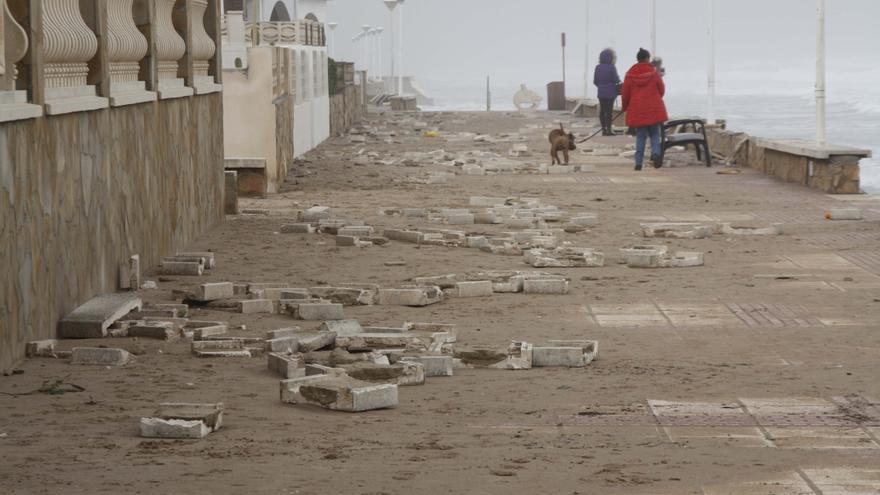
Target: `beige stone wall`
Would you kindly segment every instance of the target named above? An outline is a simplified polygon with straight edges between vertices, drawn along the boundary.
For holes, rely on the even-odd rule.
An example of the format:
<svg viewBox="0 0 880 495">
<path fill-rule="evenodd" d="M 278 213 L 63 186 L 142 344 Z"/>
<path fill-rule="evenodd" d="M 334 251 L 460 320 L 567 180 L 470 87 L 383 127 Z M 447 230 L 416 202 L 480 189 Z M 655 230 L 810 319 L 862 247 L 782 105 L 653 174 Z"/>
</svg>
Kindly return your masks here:
<svg viewBox="0 0 880 495">
<path fill-rule="evenodd" d="M 23 355 L 26 341 L 55 336 L 57 320 L 94 295 L 118 290 L 118 267 L 133 254 L 140 254 L 142 269 L 149 269 L 223 218 L 222 95 L 215 94 L 0 124 L 0 292 L 0 369 L 8 369 Z"/>
<path fill-rule="evenodd" d="M 765 148 L 757 144 L 755 140 L 743 133 L 720 130 L 708 130 L 708 136 L 712 150 L 726 157 L 733 155 L 734 163 L 757 170 L 785 181 L 821 190 L 825 192 L 837 194 L 858 194 L 860 190 L 860 177 L 859 158 L 855 156 L 838 155 L 825 160 L 816 159 Z M 744 139 L 749 140 L 741 146 L 740 142 Z"/>
<path fill-rule="evenodd" d="M 355 123 L 361 120 L 364 115 L 364 103 L 363 105 L 361 86 L 350 84 L 344 86 L 343 91 L 330 97 L 330 132 L 332 136 L 340 135 L 345 132 Z"/>
</svg>

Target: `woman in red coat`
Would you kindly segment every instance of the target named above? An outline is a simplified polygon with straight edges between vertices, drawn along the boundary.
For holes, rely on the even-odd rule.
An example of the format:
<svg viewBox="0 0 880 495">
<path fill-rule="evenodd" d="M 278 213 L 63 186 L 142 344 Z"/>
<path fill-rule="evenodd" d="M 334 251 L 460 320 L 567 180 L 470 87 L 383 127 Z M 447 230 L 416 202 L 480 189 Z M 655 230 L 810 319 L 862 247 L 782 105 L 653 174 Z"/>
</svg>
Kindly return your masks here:
<svg viewBox="0 0 880 495">
<path fill-rule="evenodd" d="M 622 92 L 622 107 L 626 114 L 626 125 L 637 130 L 637 136 L 635 162 L 635 170 L 641 170 L 644 158 L 646 141 L 649 136 L 651 140 L 651 159 L 655 168 L 661 167 L 661 126 L 668 118 L 663 98 L 665 91 L 665 86 L 661 77 L 650 62 L 651 54 L 642 47 L 637 56 L 638 63 L 631 67 L 627 73 L 624 82 Z"/>
</svg>

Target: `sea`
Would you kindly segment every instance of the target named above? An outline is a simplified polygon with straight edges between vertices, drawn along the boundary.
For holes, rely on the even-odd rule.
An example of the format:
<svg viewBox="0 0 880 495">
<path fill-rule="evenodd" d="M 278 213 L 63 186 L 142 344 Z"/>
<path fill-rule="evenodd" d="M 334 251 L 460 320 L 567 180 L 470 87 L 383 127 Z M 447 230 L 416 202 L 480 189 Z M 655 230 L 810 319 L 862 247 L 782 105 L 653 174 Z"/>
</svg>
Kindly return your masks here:
<svg viewBox="0 0 880 495">
<path fill-rule="evenodd" d="M 759 137 L 816 139 L 815 101 L 812 74 L 792 70 L 784 71 L 764 66 L 717 73 L 715 108 L 716 118 L 726 120 L 728 129 L 745 132 Z M 864 191 L 871 194 L 880 194 L 880 84 L 875 83 L 880 79 L 876 69 L 862 70 L 855 68 L 829 74 L 827 92 L 827 131 L 829 143 L 872 150 L 873 157 L 861 161 L 861 184 Z M 434 105 L 424 110 L 477 111 L 486 110 L 486 79 L 472 81 L 430 77 L 417 79 L 418 85 L 434 98 Z M 666 103 L 671 116 L 705 116 L 707 112 L 706 73 L 699 71 L 668 71 L 665 80 L 667 86 Z M 510 81 L 490 82 L 492 110 L 515 110 L 512 98 L 522 83 Z M 546 95 L 543 83 L 530 82 L 525 85 L 539 94 Z M 583 83 L 577 82 L 575 89 L 577 95 L 583 95 Z M 623 74 L 624 68 L 618 67 Z"/>
</svg>

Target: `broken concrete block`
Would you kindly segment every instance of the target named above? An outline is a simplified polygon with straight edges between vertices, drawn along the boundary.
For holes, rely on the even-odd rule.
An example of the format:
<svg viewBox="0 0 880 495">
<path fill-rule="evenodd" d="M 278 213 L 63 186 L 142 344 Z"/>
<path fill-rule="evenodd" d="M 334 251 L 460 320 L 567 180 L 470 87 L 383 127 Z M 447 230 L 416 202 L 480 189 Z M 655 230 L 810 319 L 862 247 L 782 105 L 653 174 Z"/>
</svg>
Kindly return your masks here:
<svg viewBox="0 0 880 495">
<path fill-rule="evenodd" d="M 478 249 L 487 248 L 490 246 L 489 241 L 486 237 L 482 236 L 467 236 L 466 239 L 466 246 L 469 248 L 473 248 Z"/>
<path fill-rule="evenodd" d="M 568 294 L 569 290 L 569 281 L 562 279 L 524 279 L 523 290 L 525 294 L 537 294 L 560 295 Z"/>
<path fill-rule="evenodd" d="M 252 355 L 250 350 L 219 350 L 215 351 L 196 351 L 193 353 L 196 357 L 203 358 L 250 358 Z"/>
<path fill-rule="evenodd" d="M 200 262 L 176 262 L 171 261 L 167 262 L 162 262 L 159 268 L 159 274 L 164 275 L 195 276 L 199 276 L 203 275 L 204 269 L 204 265 Z"/>
<path fill-rule="evenodd" d="M 657 254 L 664 257 L 668 251 L 668 247 L 661 245 L 638 245 L 628 248 L 621 248 L 619 252 L 620 254 L 619 263 L 624 264 L 628 264 L 631 255 L 640 255 L 645 254 L 649 255 L 653 254 Z"/>
<path fill-rule="evenodd" d="M 201 421 L 211 431 L 217 431 L 222 425 L 224 407 L 224 403 L 161 403 L 156 413 L 156 417 L 166 420 L 174 420 Z"/>
<path fill-rule="evenodd" d="M 500 205 L 505 205 L 507 201 L 507 198 L 495 197 L 471 196 L 469 199 L 469 205 L 477 207 L 492 207 Z"/>
<path fill-rule="evenodd" d="M 336 344 L 337 337 L 335 333 L 331 332 L 319 331 L 321 332 L 304 334 L 297 337 L 298 343 L 298 351 L 304 353 L 316 351 L 325 348 L 333 346 Z"/>
<path fill-rule="evenodd" d="M 279 295 L 279 300 L 294 300 L 309 299 L 312 297 L 308 289 L 302 288 L 285 288 L 280 290 Z"/>
<path fill-rule="evenodd" d="M 508 348 L 507 355 L 505 360 L 491 366 L 491 368 L 511 370 L 520 370 L 531 369 L 533 361 L 533 345 L 526 342 L 513 341 Z"/>
<path fill-rule="evenodd" d="M 128 327 L 128 336 L 132 337 L 156 339 L 168 341 L 178 341 L 179 335 L 175 330 L 173 322 L 153 321 L 146 321 Z"/>
<path fill-rule="evenodd" d="M 342 236 L 349 236 L 358 238 L 363 237 L 369 237 L 374 235 L 374 229 L 369 226 L 348 226 L 341 228 L 337 231 L 337 235 Z"/>
<path fill-rule="evenodd" d="M 558 239 L 554 236 L 542 236 L 536 235 L 531 237 L 528 243 L 530 246 L 536 248 L 553 249 L 557 248 L 558 244 Z"/>
<path fill-rule="evenodd" d="M 228 330 L 227 324 L 220 322 L 191 320 L 182 328 L 183 332 L 187 334 L 191 333 L 193 339 L 198 340 L 204 339 L 208 337 L 221 335 L 225 334 Z"/>
<path fill-rule="evenodd" d="M 425 377 L 446 377 L 453 376 L 453 356 L 425 356 L 411 357 L 407 356 L 400 359 L 400 362 L 413 362 L 421 364 L 424 368 Z"/>
<path fill-rule="evenodd" d="M 533 249 L 525 253 L 524 258 L 525 262 L 536 268 L 553 267 L 599 267 L 604 266 L 604 256 L 601 252 L 588 248 L 564 247 L 553 250 L 539 249 Z"/>
<path fill-rule="evenodd" d="M 417 218 L 422 218 L 427 216 L 427 210 L 424 208 L 404 208 L 400 211 L 404 217 Z"/>
<path fill-rule="evenodd" d="M 363 350 L 380 349 L 403 348 L 414 346 L 420 346 L 420 342 L 415 335 L 408 333 L 361 333 L 356 335 L 336 336 L 335 343 L 337 347 L 349 350 Z"/>
<path fill-rule="evenodd" d="M 286 379 L 290 379 L 305 376 L 305 364 L 303 360 L 300 356 L 294 356 L 286 354 L 272 352 L 268 354 L 268 366 L 269 370 L 276 372 Z"/>
<path fill-rule="evenodd" d="M 250 300 L 242 300 L 237 302 L 237 312 L 244 314 L 269 313 L 275 313 L 275 307 L 273 301 L 269 299 L 252 299 Z"/>
<path fill-rule="evenodd" d="M 344 227 L 349 224 L 344 220 L 332 219 L 323 219 L 318 221 L 318 227 L 321 232 L 336 235 L 339 229 Z"/>
<path fill-rule="evenodd" d="M 356 237 L 337 235 L 335 239 L 335 245 L 341 247 L 360 247 L 360 239 Z"/>
<path fill-rule="evenodd" d="M 340 320 L 344 319 L 343 305 L 331 303 L 306 303 L 304 304 L 299 304 L 296 311 L 296 315 L 298 319 L 309 321 L 332 320 Z"/>
<path fill-rule="evenodd" d="M 423 277 L 417 277 L 412 280 L 416 285 L 423 286 L 436 286 L 443 289 L 452 288 L 457 284 L 457 279 L 455 274 L 446 274 L 446 275 Z"/>
<path fill-rule="evenodd" d="M 479 212 L 474 214 L 474 224 L 485 224 L 489 225 L 500 224 L 504 222 L 500 217 L 493 213 L 489 212 L 485 212 L 479 213 Z"/>
<path fill-rule="evenodd" d="M 134 310 L 141 310 L 142 302 L 140 298 L 130 293 L 117 293 L 100 295 L 81 305 L 59 322 L 58 327 L 58 336 L 63 339 L 82 338 L 102 338 L 106 336 L 107 329 L 115 322 Z"/>
<path fill-rule="evenodd" d="M 335 376 L 347 376 L 343 369 L 335 369 L 324 367 L 316 372 L 316 365 L 306 365 L 306 376 L 289 379 L 280 380 L 280 400 L 284 403 L 296 404 L 303 403 L 304 399 L 300 394 L 300 388 L 302 385 L 324 381 Z"/>
<path fill-rule="evenodd" d="M 406 362 L 400 361 L 394 364 L 377 364 L 370 362 L 363 362 L 344 365 L 342 367 L 349 376 L 355 379 L 368 382 L 389 383 L 395 384 L 401 386 L 406 386 L 421 385 L 425 383 L 426 376 L 424 367 L 420 364 L 415 362 Z"/>
<path fill-rule="evenodd" d="M 862 220 L 863 218 L 862 210 L 855 208 L 832 208 L 825 213 L 825 218 L 829 220 Z"/>
<path fill-rule="evenodd" d="M 661 260 L 660 267 L 679 268 L 704 266 L 704 254 L 700 252 L 677 252 L 672 256 Z"/>
<path fill-rule="evenodd" d="M 276 282 L 272 283 L 251 283 L 247 284 L 247 291 L 249 294 L 253 294 L 265 289 L 285 289 L 289 288 L 289 284 L 285 283 L 279 283 Z"/>
<path fill-rule="evenodd" d="M 626 262 L 628 267 L 633 268 L 656 268 L 660 267 L 662 261 L 667 255 L 665 251 L 645 249 L 631 249 L 626 255 Z"/>
<path fill-rule="evenodd" d="M 532 367 L 584 367 L 586 363 L 584 351 L 581 347 L 541 347 L 535 346 L 532 350 Z"/>
<path fill-rule="evenodd" d="M 332 332 L 338 336 L 346 336 L 364 333 L 364 330 L 358 320 L 349 319 L 351 320 L 337 320 L 325 321 L 320 328 L 321 331 L 328 332 Z"/>
<path fill-rule="evenodd" d="M 292 337 L 302 330 L 298 327 L 288 327 L 279 329 L 266 331 L 265 339 L 268 341 L 274 339 Z"/>
<path fill-rule="evenodd" d="M 272 339 L 268 339 L 264 341 L 265 350 L 272 353 L 291 353 L 299 351 L 299 340 L 294 336 L 290 336 L 288 337 L 280 337 Z"/>
<path fill-rule="evenodd" d="M 416 307 L 421 307 L 441 302 L 443 295 L 442 290 L 436 286 L 430 287 L 405 288 L 397 289 L 380 289 L 378 301 L 380 305 L 394 305 Z"/>
<path fill-rule="evenodd" d="M 302 221 L 307 222 L 315 222 L 324 219 L 328 219 L 331 213 L 330 208 L 325 206 L 315 206 L 305 210 L 300 213 L 300 217 Z"/>
<path fill-rule="evenodd" d="M 346 377 L 333 377 L 300 386 L 299 392 L 304 402 L 331 410 L 350 412 L 360 412 L 379 409 L 392 408 L 398 406 L 398 385 L 388 384 L 376 385 Z"/>
<path fill-rule="evenodd" d="M 312 224 L 308 223 L 297 223 L 293 224 L 288 224 L 282 225 L 280 232 L 284 234 L 310 234 L 315 233 L 316 229 Z"/>
<path fill-rule="evenodd" d="M 152 304 L 147 310 L 176 310 L 176 317 L 180 317 L 185 318 L 189 316 L 189 306 L 186 304 L 176 304 L 171 303 L 167 304 Z M 147 316 L 152 316 L 150 315 L 144 315 Z"/>
<path fill-rule="evenodd" d="M 491 281 L 485 280 L 487 281 L 478 281 L 458 282 L 455 287 L 455 296 L 461 298 L 482 297 L 493 296 L 493 285 Z"/>
<path fill-rule="evenodd" d="M 325 299 L 337 304 L 341 304 L 345 306 L 370 305 L 374 304 L 375 300 L 375 293 L 372 291 L 358 288 L 348 287 L 314 287 L 309 289 L 309 294 L 314 297 Z"/>
<path fill-rule="evenodd" d="M 57 340 L 53 339 L 47 339 L 45 340 L 33 341 L 26 343 L 26 357 L 55 357 L 55 345 L 57 345 Z"/>
<path fill-rule="evenodd" d="M 244 341 L 239 339 L 227 338 L 229 339 L 205 340 L 192 341 L 191 348 L 192 352 L 205 351 L 212 351 L 245 350 Z"/>
<path fill-rule="evenodd" d="M 784 235 L 784 224 L 779 223 L 773 224 L 769 227 L 765 228 L 737 227 L 732 226 L 730 223 L 722 223 L 721 228 L 721 233 L 728 235 L 751 236 L 765 236 Z"/>
<path fill-rule="evenodd" d="M 696 223 L 645 223 L 640 225 L 643 231 L 643 236 L 649 238 L 657 238 L 662 237 L 669 238 L 692 239 L 701 239 L 711 237 L 715 232 L 715 227 Z"/>
<path fill-rule="evenodd" d="M 223 299 L 229 299 L 234 297 L 234 288 L 232 282 L 222 282 L 218 283 L 208 283 L 202 284 L 198 287 L 196 292 L 193 296 L 193 299 L 201 302 L 205 302 Z"/>
<path fill-rule="evenodd" d="M 389 239 L 400 242 L 415 243 L 421 243 L 425 235 L 422 232 L 396 229 L 383 229 L 383 236 Z"/>
<path fill-rule="evenodd" d="M 548 343 L 548 347 L 577 347 L 583 350 L 584 360 L 585 365 L 589 364 L 598 358 L 599 348 L 599 342 L 595 340 L 550 340 Z"/>
<path fill-rule="evenodd" d="M 71 364 L 84 365 L 120 366 L 128 363 L 130 359 L 130 355 L 126 350 L 114 348 L 104 348 L 78 347 L 72 349 L 71 360 Z"/>
<path fill-rule="evenodd" d="M 424 322 L 406 322 L 403 326 L 404 329 L 415 334 L 428 334 L 443 333 L 448 335 L 447 343 L 454 343 L 457 339 L 457 325 L 451 324 Z"/>
<path fill-rule="evenodd" d="M 177 253 L 177 257 L 183 257 L 202 258 L 204 262 L 205 269 L 213 269 L 216 264 L 215 253 L 210 251 L 193 251 L 189 252 L 183 252 Z"/>
<path fill-rule="evenodd" d="M 146 438 L 185 439 L 200 439 L 206 437 L 210 431 L 204 422 L 198 420 L 194 421 L 180 420 L 175 419 L 167 420 L 156 418 L 141 418 L 140 423 L 140 436 Z"/>
</svg>

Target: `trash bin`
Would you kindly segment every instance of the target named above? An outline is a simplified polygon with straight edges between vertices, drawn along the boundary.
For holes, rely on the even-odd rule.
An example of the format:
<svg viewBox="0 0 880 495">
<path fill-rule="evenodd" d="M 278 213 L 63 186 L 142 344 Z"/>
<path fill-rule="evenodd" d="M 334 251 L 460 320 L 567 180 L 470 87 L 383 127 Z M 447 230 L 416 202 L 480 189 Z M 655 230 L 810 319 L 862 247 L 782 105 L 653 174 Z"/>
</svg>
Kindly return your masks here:
<svg viewBox="0 0 880 495">
<path fill-rule="evenodd" d="M 551 82 L 547 84 L 548 106 L 548 110 L 555 111 L 566 111 L 565 83 L 561 81 L 557 81 L 555 82 Z"/>
</svg>

